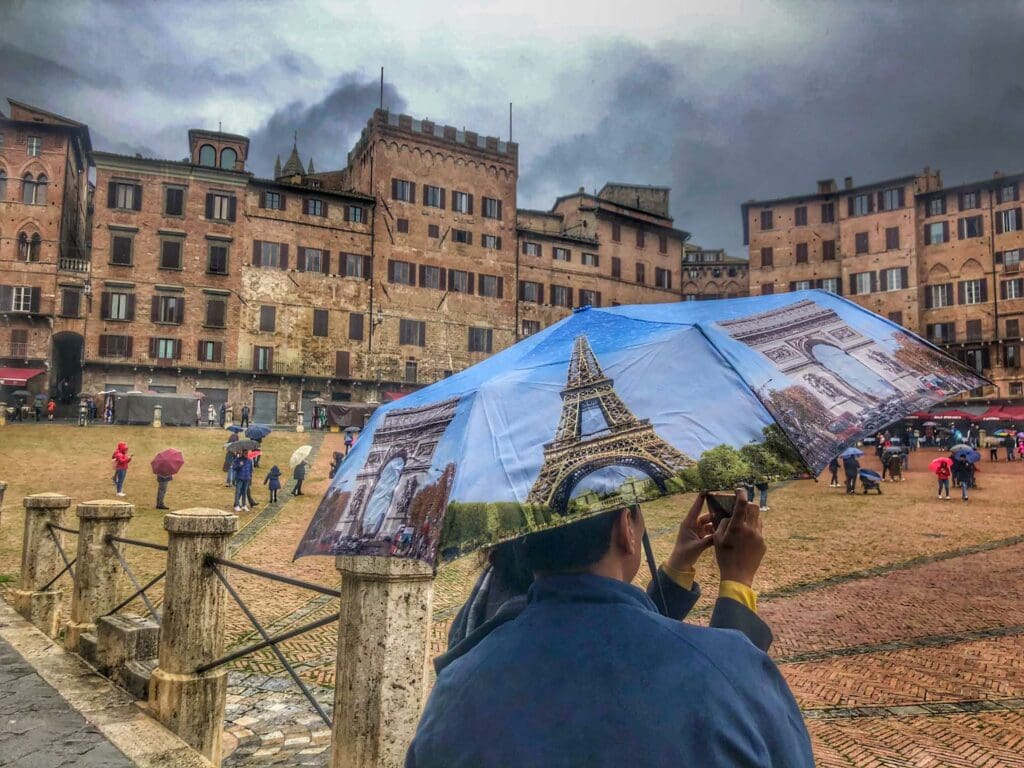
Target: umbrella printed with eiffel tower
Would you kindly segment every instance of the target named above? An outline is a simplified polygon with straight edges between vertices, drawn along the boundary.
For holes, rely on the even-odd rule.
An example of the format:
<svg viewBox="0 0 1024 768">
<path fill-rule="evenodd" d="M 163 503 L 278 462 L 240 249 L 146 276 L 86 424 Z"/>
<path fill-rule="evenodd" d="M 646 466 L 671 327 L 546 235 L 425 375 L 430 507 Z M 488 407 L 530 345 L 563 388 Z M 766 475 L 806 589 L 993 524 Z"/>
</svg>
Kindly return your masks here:
<svg viewBox="0 0 1024 768">
<path fill-rule="evenodd" d="M 729 489 L 757 477 L 787 478 L 802 472 L 816 472 L 863 435 L 986 382 L 970 369 L 904 329 L 838 296 L 820 290 L 756 298 L 582 310 L 473 367 L 378 409 L 333 479 L 296 554 L 364 554 L 419 558 L 432 563 L 536 530 L 680 491 Z"/>
</svg>

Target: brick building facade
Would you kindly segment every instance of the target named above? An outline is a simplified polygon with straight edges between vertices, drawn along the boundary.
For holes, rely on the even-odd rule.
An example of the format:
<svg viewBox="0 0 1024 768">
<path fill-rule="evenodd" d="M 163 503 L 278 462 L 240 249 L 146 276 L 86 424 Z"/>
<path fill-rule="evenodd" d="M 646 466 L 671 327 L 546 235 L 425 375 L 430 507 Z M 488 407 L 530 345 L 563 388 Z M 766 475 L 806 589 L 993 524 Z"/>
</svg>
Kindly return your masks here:
<svg viewBox="0 0 1024 768">
<path fill-rule="evenodd" d="M 745 243 L 749 244 L 751 293 L 762 294 L 816 287 L 835 291 L 931 340 L 994 381 L 995 386 L 974 391 L 964 399 L 1020 399 L 1024 392 L 1024 373 L 1021 369 L 1021 321 L 1024 317 L 1024 283 L 1018 273 L 1024 239 L 1024 222 L 1021 217 L 1020 190 L 1024 175 L 995 175 L 993 179 L 944 188 L 940 173 L 926 168 L 921 174 L 855 187 L 849 178 L 840 190 L 832 180 L 819 182 L 816 194 L 745 203 L 742 208 Z"/>
<path fill-rule="evenodd" d="M 683 300 L 708 300 L 746 296 L 749 292 L 749 262 L 745 259 L 729 256 L 721 249 L 706 249 L 694 244 L 686 243 L 683 259 Z"/>
</svg>

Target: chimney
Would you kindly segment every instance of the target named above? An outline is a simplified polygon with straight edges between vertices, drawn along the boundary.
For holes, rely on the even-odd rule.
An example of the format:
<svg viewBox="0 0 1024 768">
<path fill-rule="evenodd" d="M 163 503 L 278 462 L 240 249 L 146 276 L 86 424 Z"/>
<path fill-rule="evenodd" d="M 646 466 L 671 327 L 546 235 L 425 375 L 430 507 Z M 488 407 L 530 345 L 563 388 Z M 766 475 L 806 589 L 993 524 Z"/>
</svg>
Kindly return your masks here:
<svg viewBox="0 0 1024 768">
<path fill-rule="evenodd" d="M 833 193 L 836 189 L 835 179 L 825 179 L 823 180 L 818 180 L 817 185 L 818 193 L 822 194 Z"/>
<path fill-rule="evenodd" d="M 844 189 L 848 190 L 853 188 L 853 176 L 848 176 L 844 178 Z"/>
</svg>

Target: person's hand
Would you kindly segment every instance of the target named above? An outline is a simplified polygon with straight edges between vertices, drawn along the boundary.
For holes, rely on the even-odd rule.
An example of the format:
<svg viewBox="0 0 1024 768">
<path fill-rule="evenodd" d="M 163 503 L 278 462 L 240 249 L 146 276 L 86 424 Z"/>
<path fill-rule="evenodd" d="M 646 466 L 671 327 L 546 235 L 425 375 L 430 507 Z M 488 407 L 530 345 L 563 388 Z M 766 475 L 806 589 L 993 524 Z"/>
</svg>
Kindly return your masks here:
<svg viewBox="0 0 1024 768">
<path fill-rule="evenodd" d="M 706 495 L 702 492 L 698 495 L 686 516 L 681 521 L 673 550 L 667 561 L 667 566 L 680 571 L 692 570 L 700 556 L 713 542 L 714 529 L 712 525 L 710 512 L 702 511 Z"/>
<path fill-rule="evenodd" d="M 736 503 L 732 516 L 723 520 L 714 533 L 713 538 L 721 581 L 735 581 L 750 587 L 766 550 L 766 546 L 762 533 L 762 527 L 758 505 L 747 502 L 745 490 L 738 490 Z"/>
</svg>

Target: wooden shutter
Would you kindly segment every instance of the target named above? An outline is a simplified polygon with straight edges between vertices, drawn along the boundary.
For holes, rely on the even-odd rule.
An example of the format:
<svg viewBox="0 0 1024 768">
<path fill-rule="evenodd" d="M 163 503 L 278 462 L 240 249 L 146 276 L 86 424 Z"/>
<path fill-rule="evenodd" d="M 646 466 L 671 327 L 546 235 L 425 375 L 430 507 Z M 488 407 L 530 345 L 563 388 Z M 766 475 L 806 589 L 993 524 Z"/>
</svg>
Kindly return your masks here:
<svg viewBox="0 0 1024 768">
<path fill-rule="evenodd" d="M 848 207 L 848 216 L 851 217 L 854 215 L 854 200 L 853 196 L 847 197 Z"/>
<path fill-rule="evenodd" d="M 448 270 L 448 278 L 446 288 L 448 291 L 452 291 L 454 288 L 454 274 L 455 270 Z"/>
<path fill-rule="evenodd" d="M 789 286 L 789 291 L 792 292 L 796 290 L 796 282 L 794 281 L 790 281 Z"/>
<path fill-rule="evenodd" d="M 905 207 L 905 188 L 901 187 L 898 190 L 898 206 L 901 208 Z"/>
<path fill-rule="evenodd" d="M 926 286 L 924 291 L 925 295 L 925 309 L 929 309 L 933 308 L 933 303 L 931 286 Z"/>
<path fill-rule="evenodd" d="M 252 261 L 252 265 L 257 267 L 262 266 L 262 254 L 261 241 L 257 240 L 253 240 Z"/>
<path fill-rule="evenodd" d="M 180 297 L 176 303 L 176 311 L 175 320 L 178 325 L 182 324 L 184 319 L 185 307 L 185 301 L 184 297 Z"/>
<path fill-rule="evenodd" d="M 111 296 L 110 292 L 104 291 L 101 295 L 101 320 L 108 320 L 110 317 L 110 312 Z"/>
<path fill-rule="evenodd" d="M 425 277 L 426 271 L 426 265 L 419 265 L 419 280 L 421 287 L 426 285 Z"/>
<path fill-rule="evenodd" d="M 931 226 L 926 224 L 924 227 L 923 239 L 925 245 L 931 245 Z"/>
<path fill-rule="evenodd" d="M 108 184 L 108 203 L 107 207 L 111 209 L 116 207 L 116 183 L 111 180 Z"/>
<path fill-rule="evenodd" d="M 219 341 L 215 341 L 213 344 L 213 362 L 223 362 L 223 342 Z"/>
<path fill-rule="evenodd" d="M 264 209 L 266 208 L 266 199 L 267 191 L 261 191 L 259 197 L 259 208 Z"/>
<path fill-rule="evenodd" d="M 137 211 L 141 211 L 142 191 L 142 186 L 138 184 L 134 185 L 134 189 L 133 210 Z"/>
<path fill-rule="evenodd" d="M 306 249 L 301 246 L 297 247 L 296 269 L 301 272 L 306 270 Z"/>
<path fill-rule="evenodd" d="M 126 300 L 126 320 L 131 321 L 135 321 L 136 305 L 136 295 L 133 293 L 128 293 Z"/>
<path fill-rule="evenodd" d="M 440 190 L 440 207 L 442 210 L 446 208 L 446 191 L 443 187 Z"/>
<path fill-rule="evenodd" d="M 502 202 L 499 198 L 499 200 L 497 200 L 497 217 L 499 220 L 502 219 Z"/>
<path fill-rule="evenodd" d="M 416 272 L 415 265 L 410 264 L 409 274 L 410 280 L 409 285 L 413 286 L 417 286 L 416 277 Z"/>
<path fill-rule="evenodd" d="M 149 349 L 148 354 L 151 359 L 156 359 L 158 351 L 158 339 L 153 337 L 149 337 Z"/>
<path fill-rule="evenodd" d="M 81 296 L 80 291 L 68 289 L 63 289 L 62 294 L 63 315 L 70 317 L 80 317 L 80 300 Z"/>
<path fill-rule="evenodd" d="M 472 295 L 475 292 L 474 287 L 475 277 L 474 273 L 468 273 L 468 288 L 467 292 Z"/>
<path fill-rule="evenodd" d="M 350 352 L 346 351 L 336 351 L 336 357 L 335 376 L 338 378 L 347 378 L 350 374 Z"/>
<path fill-rule="evenodd" d="M 230 196 L 229 201 L 228 220 L 232 222 L 236 221 L 237 207 L 237 196 Z"/>
<path fill-rule="evenodd" d="M 35 287 L 31 289 L 30 296 L 30 313 L 38 313 L 40 308 L 40 304 L 41 288 Z"/>
<path fill-rule="evenodd" d="M 502 250 L 502 238 L 503 237 L 499 236 L 496 239 L 496 250 Z"/>
<path fill-rule="evenodd" d="M 497 280 L 497 298 L 503 298 L 503 277 L 498 275 Z"/>
<path fill-rule="evenodd" d="M 949 222 L 944 220 L 943 225 L 943 242 L 949 242 L 950 237 L 949 234 Z"/>
<path fill-rule="evenodd" d="M 329 206 L 327 201 L 323 199 L 321 206 L 321 217 L 327 217 L 328 215 Z"/>
<path fill-rule="evenodd" d="M 321 256 L 321 274 L 330 274 L 330 265 L 331 255 L 329 250 L 323 250 Z"/>
<path fill-rule="evenodd" d="M 522 247 L 521 251 L 524 256 L 527 252 L 527 241 L 523 240 L 525 241 L 522 241 Z"/>
<path fill-rule="evenodd" d="M 398 182 L 398 178 L 392 178 L 391 185 L 391 199 L 397 199 Z"/>
<path fill-rule="evenodd" d="M 443 291 L 446 287 L 447 283 L 447 274 L 448 270 L 443 267 L 439 269 L 439 286 Z"/>
<path fill-rule="evenodd" d="M 856 275 L 851 274 L 849 278 L 849 285 L 850 295 L 856 295 L 857 293 Z"/>
<path fill-rule="evenodd" d="M 280 268 L 284 270 L 288 269 L 288 244 L 282 243 L 280 246 Z"/>
<path fill-rule="evenodd" d="M 995 219 L 995 229 L 997 235 L 1003 233 L 1003 217 L 1001 212 L 996 212 L 994 217 Z"/>
<path fill-rule="evenodd" d="M 877 192 L 877 206 L 880 211 L 884 208 L 884 191 Z"/>
<path fill-rule="evenodd" d="M 130 336 L 125 337 L 120 337 L 124 339 L 124 352 L 125 356 L 130 358 L 133 354 L 133 347 L 134 339 Z"/>
<path fill-rule="evenodd" d="M 422 191 L 422 203 L 425 207 L 428 203 L 428 185 L 424 185 Z"/>
<path fill-rule="evenodd" d="M 907 267 L 900 267 L 901 281 L 901 286 L 905 289 L 909 287 L 909 271 Z"/>
<path fill-rule="evenodd" d="M 524 281 L 520 280 L 518 286 L 518 298 L 521 302 L 525 300 L 525 285 Z"/>
<path fill-rule="evenodd" d="M 543 284 L 538 284 L 538 303 L 544 304 L 544 288 Z"/>
<path fill-rule="evenodd" d="M 173 355 L 174 359 L 181 359 L 182 339 L 174 339 L 174 345 Z"/>
<path fill-rule="evenodd" d="M 286 200 L 286 195 L 282 194 L 279 194 L 280 204 L 280 209 L 282 212 L 286 210 L 287 203 Z"/>
<path fill-rule="evenodd" d="M 205 203 L 205 218 L 209 220 L 213 218 L 214 204 L 214 195 L 211 193 L 207 193 Z"/>
<path fill-rule="evenodd" d="M 958 304 L 963 305 L 965 302 L 965 283 L 966 282 L 962 281 L 957 284 L 958 296 Z"/>
<path fill-rule="evenodd" d="M 981 282 L 981 293 L 980 291 L 981 298 L 981 302 L 988 302 L 987 278 L 982 278 L 980 282 Z"/>
<path fill-rule="evenodd" d="M 349 340 L 363 340 L 363 319 L 364 317 L 362 313 L 350 313 L 349 318 Z"/>
<path fill-rule="evenodd" d="M 410 182 L 410 195 L 409 197 L 410 201 L 415 201 L 416 197 L 416 185 L 414 182 Z"/>
<path fill-rule="evenodd" d="M 1010 281 L 1004 281 L 1000 283 L 1000 299 L 1006 300 L 1008 295 L 1007 286 Z"/>
<path fill-rule="evenodd" d="M 389 258 L 388 263 L 388 271 L 387 278 L 389 283 L 395 283 L 395 261 Z"/>
<path fill-rule="evenodd" d="M 99 335 L 99 351 L 98 353 L 101 358 L 107 356 L 108 346 L 108 336 L 104 335 Z"/>
<path fill-rule="evenodd" d="M 372 280 L 372 261 L 370 255 L 362 256 L 363 264 L 363 278 L 368 280 Z"/>
<path fill-rule="evenodd" d="M 352 206 L 348 205 L 343 205 L 343 220 L 346 222 L 351 222 L 351 218 L 350 213 Z"/>
<path fill-rule="evenodd" d="M 151 297 L 151 322 L 156 323 L 159 318 L 159 296 L 155 295 Z"/>
<path fill-rule="evenodd" d="M 468 214 L 474 214 L 474 196 L 471 192 L 468 196 Z"/>
</svg>

